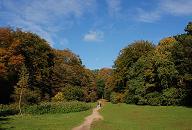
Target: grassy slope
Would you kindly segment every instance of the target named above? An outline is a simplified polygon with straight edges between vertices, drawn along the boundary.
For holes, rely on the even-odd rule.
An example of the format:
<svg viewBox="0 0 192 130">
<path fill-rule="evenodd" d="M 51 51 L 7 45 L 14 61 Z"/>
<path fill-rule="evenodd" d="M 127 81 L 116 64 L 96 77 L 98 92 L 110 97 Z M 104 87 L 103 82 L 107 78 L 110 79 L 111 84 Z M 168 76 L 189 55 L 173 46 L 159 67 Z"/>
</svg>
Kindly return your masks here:
<svg viewBox="0 0 192 130">
<path fill-rule="evenodd" d="M 62 114 L 50 114 L 31 116 L 33 115 L 25 115 L 22 117 L 17 115 L 15 116 L 9 116 L 5 118 L 1 118 L 1 123 L 0 130 L 3 129 L 7 128 L 8 129 L 12 128 L 14 130 L 71 130 L 71 128 L 80 124 L 83 122 L 84 118 L 85 117 L 91 113 L 91 110 L 88 110 L 88 111 L 72 113 Z"/>
<path fill-rule="evenodd" d="M 192 108 L 179 107 L 169 106 L 170 107 L 164 106 L 140 106 L 123 104 L 119 104 L 115 105 L 109 103 L 99 112 L 103 115 L 104 119 L 103 121 L 96 122 L 91 129 L 96 130 L 147 130 L 192 130 Z"/>
</svg>

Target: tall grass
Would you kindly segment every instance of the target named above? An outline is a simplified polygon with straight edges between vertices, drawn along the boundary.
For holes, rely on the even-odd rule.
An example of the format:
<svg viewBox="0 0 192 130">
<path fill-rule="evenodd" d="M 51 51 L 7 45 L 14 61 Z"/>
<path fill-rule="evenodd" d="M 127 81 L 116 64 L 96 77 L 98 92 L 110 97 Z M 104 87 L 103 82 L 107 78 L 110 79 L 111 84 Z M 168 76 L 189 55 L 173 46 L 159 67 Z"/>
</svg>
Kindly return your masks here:
<svg viewBox="0 0 192 130">
<path fill-rule="evenodd" d="M 31 114 L 48 114 L 63 113 L 78 112 L 87 110 L 91 108 L 91 105 L 88 104 L 83 102 L 74 101 L 72 102 L 52 102 L 42 103 L 38 105 L 34 105 L 25 107 L 24 109 L 24 113 Z"/>
<path fill-rule="evenodd" d="M 26 105 L 22 107 L 22 113 L 27 114 L 50 114 L 63 113 L 78 112 L 87 110 L 91 108 L 91 105 L 83 102 L 73 101 L 71 102 L 46 102 L 34 105 Z M 13 104 L 9 105 L 0 105 L 0 116 L 4 116 L 18 114 L 19 111 L 18 108 L 17 104 Z"/>
</svg>

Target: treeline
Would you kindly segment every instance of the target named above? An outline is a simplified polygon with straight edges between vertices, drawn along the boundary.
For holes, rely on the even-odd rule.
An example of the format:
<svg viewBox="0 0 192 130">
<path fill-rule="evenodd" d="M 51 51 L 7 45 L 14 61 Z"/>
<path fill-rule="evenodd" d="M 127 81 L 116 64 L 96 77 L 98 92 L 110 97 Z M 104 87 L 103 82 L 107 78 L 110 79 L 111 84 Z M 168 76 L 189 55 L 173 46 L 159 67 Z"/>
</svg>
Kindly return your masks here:
<svg viewBox="0 0 192 130">
<path fill-rule="evenodd" d="M 69 50 L 57 50 L 50 47 L 48 43 L 37 35 L 33 33 L 29 32 L 25 32 L 19 29 L 15 30 L 8 28 L 0 28 L 0 104 L 4 104 L 8 103 L 17 102 L 29 104 L 37 103 L 42 101 L 61 100 L 75 100 L 84 101 L 88 102 L 97 100 L 97 91 L 96 87 L 94 74 L 90 70 L 85 68 L 82 64 L 81 60 L 78 55 L 75 54 Z"/>
<path fill-rule="evenodd" d="M 35 104 L 44 101 L 68 101 L 75 100 L 88 102 L 92 102 L 98 99 L 103 98 L 115 103 L 123 102 L 144 105 L 192 105 L 192 22 L 189 22 L 185 29 L 186 33 L 162 39 L 157 46 L 148 41 L 137 41 L 128 45 L 120 51 L 119 55 L 115 61 L 112 69 L 108 68 L 104 68 L 99 70 L 90 70 L 84 67 L 80 58 L 80 57 L 69 50 L 58 50 L 51 48 L 47 42 L 34 33 L 29 32 L 25 32 L 19 29 L 15 30 L 8 28 L 0 28 L 0 103 L 7 103 L 18 102 L 28 104 Z"/>
<path fill-rule="evenodd" d="M 129 45 L 121 50 L 119 55 L 114 63 L 112 76 L 107 80 L 105 88 L 106 89 L 105 93 L 111 93 L 104 95 L 107 99 L 114 103 L 122 102 L 129 103 L 145 105 L 145 104 L 152 105 L 192 105 L 192 22 L 189 22 L 185 29 L 186 33 L 162 39 L 157 46 L 148 41 L 137 41 Z"/>
</svg>

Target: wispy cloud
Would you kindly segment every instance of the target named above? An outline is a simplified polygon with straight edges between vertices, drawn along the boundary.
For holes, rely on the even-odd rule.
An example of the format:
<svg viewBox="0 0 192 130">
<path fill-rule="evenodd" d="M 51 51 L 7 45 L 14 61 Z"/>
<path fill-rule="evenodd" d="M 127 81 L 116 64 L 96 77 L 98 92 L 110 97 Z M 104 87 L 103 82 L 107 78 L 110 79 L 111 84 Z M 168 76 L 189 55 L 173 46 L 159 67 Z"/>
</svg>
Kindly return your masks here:
<svg viewBox="0 0 192 130">
<path fill-rule="evenodd" d="M 54 40 L 52 39 L 58 38 L 56 34 L 60 32 L 60 34 L 63 30 L 68 29 L 74 25 L 75 21 L 75 20 L 79 18 L 84 16 L 84 14 L 91 12 L 91 9 L 94 8 L 95 2 L 95 0 L 62 0 L 58 1 L 52 0 L 27 0 L 29 1 L 23 0 L 17 0 L 19 1 L 12 0 L 6 1 L 8 0 L 2 0 L 0 4 L 1 4 L 0 10 L 1 16 L 0 14 L 0 19 L 5 19 L 3 20 L 7 21 L 7 25 L 23 28 L 24 30 L 36 32 L 47 40 L 53 45 Z M 64 37 L 64 41 L 68 41 Z"/>
<path fill-rule="evenodd" d="M 162 11 L 166 12 L 164 13 L 168 13 L 170 14 L 179 16 L 180 15 L 192 15 L 192 0 L 162 0 L 159 5 Z"/>
<path fill-rule="evenodd" d="M 121 5 L 121 0 L 106 0 L 106 2 L 108 6 L 108 12 L 110 16 L 114 17 L 118 17 L 120 14 L 121 8 L 122 10 Z"/>
<path fill-rule="evenodd" d="M 158 11 L 157 10 L 149 12 L 150 11 L 146 11 L 140 8 L 137 9 L 138 15 L 137 13 L 136 19 L 143 22 L 148 22 L 149 23 L 154 22 L 160 19 L 161 17 L 161 13 Z"/>
<path fill-rule="evenodd" d="M 104 35 L 105 34 L 101 31 L 92 31 L 88 32 L 88 33 L 84 35 L 83 40 L 87 42 L 98 42 L 103 41 Z"/>
<path fill-rule="evenodd" d="M 151 10 L 146 10 L 141 8 L 137 8 L 136 12 L 137 12 L 136 16 L 136 20 L 144 22 L 154 22 L 159 20 L 165 15 L 181 16 L 192 15 L 192 8 L 191 10 L 192 5 L 192 1 L 190 0 L 158 0 L 158 1 L 155 8 Z"/>
</svg>

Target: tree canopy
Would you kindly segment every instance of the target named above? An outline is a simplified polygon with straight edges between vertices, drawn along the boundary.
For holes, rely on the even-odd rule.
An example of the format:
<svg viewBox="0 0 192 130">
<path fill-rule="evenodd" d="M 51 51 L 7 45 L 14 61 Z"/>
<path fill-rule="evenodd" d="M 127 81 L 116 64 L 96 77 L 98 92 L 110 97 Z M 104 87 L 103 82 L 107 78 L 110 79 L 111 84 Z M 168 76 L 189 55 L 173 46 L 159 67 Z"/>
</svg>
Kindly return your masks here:
<svg viewBox="0 0 192 130">
<path fill-rule="evenodd" d="M 151 43 L 147 41 L 137 41 L 129 45 L 120 51 L 120 53 L 114 63 L 113 72 L 113 89 L 112 100 L 116 101 L 130 103 L 139 104 L 146 105 L 144 104 L 155 105 L 192 105 L 192 67 L 191 69 L 192 63 L 192 46 L 191 21 L 185 28 L 186 33 L 162 39 L 156 47 Z M 124 98 L 120 101 L 119 98 Z"/>
<path fill-rule="evenodd" d="M 164 38 L 156 45 L 155 45 L 149 41 L 142 40 L 133 42 L 121 50 L 118 56 L 114 62 L 113 68 L 103 68 L 96 70 L 87 69 L 83 64 L 79 56 L 68 49 L 60 50 L 55 49 L 49 46 L 48 42 L 36 34 L 30 32 L 26 32 L 19 29 L 14 30 L 10 28 L 0 28 L 0 103 L 5 103 L 18 102 L 28 104 L 37 103 L 43 101 L 63 101 L 76 100 L 88 102 L 93 102 L 100 98 L 104 98 L 114 103 L 122 102 L 143 105 L 192 105 L 192 22 L 189 22 L 185 29 L 185 33 Z"/>
</svg>

